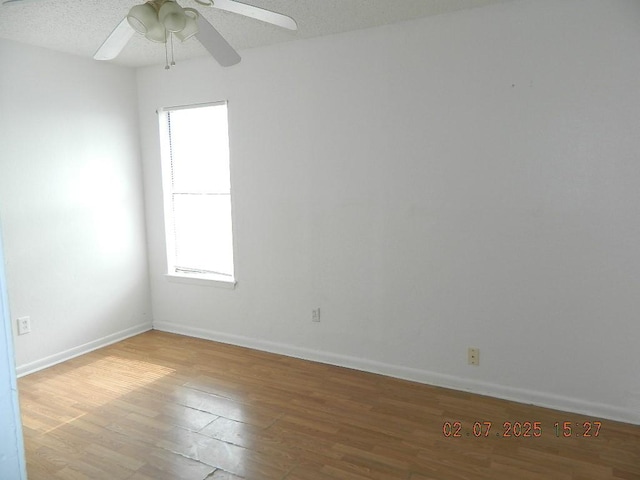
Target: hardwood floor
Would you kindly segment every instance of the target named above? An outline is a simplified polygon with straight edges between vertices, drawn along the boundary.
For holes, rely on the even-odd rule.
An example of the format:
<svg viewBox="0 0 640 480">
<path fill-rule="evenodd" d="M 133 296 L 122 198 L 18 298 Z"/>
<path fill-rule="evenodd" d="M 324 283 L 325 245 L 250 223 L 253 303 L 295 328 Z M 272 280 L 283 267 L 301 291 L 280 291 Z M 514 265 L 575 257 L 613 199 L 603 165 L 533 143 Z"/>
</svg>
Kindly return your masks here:
<svg viewBox="0 0 640 480">
<path fill-rule="evenodd" d="M 352 480 L 370 479 L 384 480 L 541 479 L 575 480 L 640 479 L 640 427 L 509 402 L 166 333 L 149 332 L 20 379 L 19 384 L 29 479 L 234 480 L 241 478 L 260 480 Z M 571 422 L 571 438 L 563 437 L 564 422 Z"/>
</svg>

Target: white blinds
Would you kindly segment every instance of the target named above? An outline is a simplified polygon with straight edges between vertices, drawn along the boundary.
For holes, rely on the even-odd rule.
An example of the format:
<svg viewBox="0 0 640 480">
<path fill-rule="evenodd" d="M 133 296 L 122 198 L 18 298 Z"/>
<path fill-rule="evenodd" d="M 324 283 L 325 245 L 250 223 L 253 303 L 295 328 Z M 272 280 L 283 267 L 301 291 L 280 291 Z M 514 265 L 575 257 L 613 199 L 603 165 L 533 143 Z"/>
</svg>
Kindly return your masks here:
<svg viewBox="0 0 640 480">
<path fill-rule="evenodd" d="M 174 251 L 168 252 L 171 266 L 176 273 L 214 274 L 233 277 L 233 253 L 227 110 L 226 103 L 167 111 L 165 116 L 167 125 L 170 182 L 164 182 L 170 191 L 166 193 L 170 231 L 166 232 Z"/>
</svg>

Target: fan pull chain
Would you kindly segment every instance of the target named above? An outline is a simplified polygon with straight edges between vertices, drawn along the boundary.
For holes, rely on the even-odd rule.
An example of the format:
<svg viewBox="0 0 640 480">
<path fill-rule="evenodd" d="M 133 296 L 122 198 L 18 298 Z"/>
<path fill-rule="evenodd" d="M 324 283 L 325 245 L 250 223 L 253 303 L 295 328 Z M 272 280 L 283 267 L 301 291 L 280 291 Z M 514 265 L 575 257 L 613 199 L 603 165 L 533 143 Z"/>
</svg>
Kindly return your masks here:
<svg viewBox="0 0 640 480">
<path fill-rule="evenodd" d="M 166 37 L 166 30 L 165 32 L 165 43 L 164 41 L 165 47 L 165 70 L 171 69 L 170 68 L 168 57 L 168 45 Z"/>
<path fill-rule="evenodd" d="M 174 55 L 173 34 L 169 31 L 169 38 L 167 42 L 166 35 L 165 31 L 165 71 L 176 65 Z M 171 62 L 169 62 L 169 48 L 171 51 Z"/>
<path fill-rule="evenodd" d="M 174 37 L 173 33 L 170 33 L 171 51 L 171 66 L 175 66 L 176 64 L 174 58 L 174 50 L 173 37 Z"/>
</svg>

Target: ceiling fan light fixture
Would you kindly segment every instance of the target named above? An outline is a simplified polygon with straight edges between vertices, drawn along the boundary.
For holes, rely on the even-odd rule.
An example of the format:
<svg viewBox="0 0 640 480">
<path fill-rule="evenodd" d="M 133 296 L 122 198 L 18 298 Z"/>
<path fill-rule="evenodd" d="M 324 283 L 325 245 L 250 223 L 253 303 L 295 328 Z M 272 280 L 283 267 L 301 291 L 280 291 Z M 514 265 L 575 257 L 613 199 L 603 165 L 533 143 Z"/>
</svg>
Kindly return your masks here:
<svg viewBox="0 0 640 480">
<path fill-rule="evenodd" d="M 168 0 L 163 3 L 158 12 L 158 19 L 163 24 L 167 31 L 175 33 L 184 29 L 186 24 L 187 18 L 185 14 L 184 9 L 175 2 L 176 1 Z"/>
<path fill-rule="evenodd" d="M 202 45 L 221 66 L 228 67 L 237 64 L 242 58 L 209 21 L 193 9 L 184 9 L 173 0 L 146 0 L 145 4 L 133 6 L 94 54 L 95 60 L 112 60 L 121 52 L 136 32 L 144 36 L 149 40 L 165 44 L 166 69 L 175 64 L 173 57 L 173 36 L 183 41 L 195 36 Z M 297 24 L 293 18 L 270 10 L 251 5 L 240 0 L 193 0 L 198 4 L 215 7 L 220 10 L 238 14 L 291 30 L 297 30 Z M 0 3 L 17 2 L 23 0 L 0 0 Z M 169 61 L 169 51 L 171 51 L 171 61 Z"/>
<path fill-rule="evenodd" d="M 130 25 L 135 31 L 144 35 L 150 30 L 159 25 L 157 11 L 151 3 L 145 3 L 140 5 L 136 5 L 131 8 L 127 16 L 127 20 Z"/>
<path fill-rule="evenodd" d="M 183 42 L 187 40 L 195 35 L 199 32 L 199 28 L 197 22 L 199 14 L 196 9 L 190 8 L 184 8 L 185 15 L 186 21 L 185 27 L 181 30 L 175 33 L 176 37 Z"/>
</svg>

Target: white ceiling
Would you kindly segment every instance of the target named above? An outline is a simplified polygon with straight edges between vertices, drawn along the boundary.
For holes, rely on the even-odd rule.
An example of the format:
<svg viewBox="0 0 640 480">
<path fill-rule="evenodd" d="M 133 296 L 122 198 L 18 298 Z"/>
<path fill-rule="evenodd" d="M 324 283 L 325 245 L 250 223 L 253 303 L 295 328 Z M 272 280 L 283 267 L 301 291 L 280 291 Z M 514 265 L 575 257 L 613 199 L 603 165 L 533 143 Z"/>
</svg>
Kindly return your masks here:
<svg viewBox="0 0 640 480">
<path fill-rule="evenodd" d="M 247 3 L 289 15 L 297 21 L 300 30 L 293 32 L 235 14 L 199 5 L 193 0 L 178 0 L 181 5 L 195 8 L 210 21 L 236 50 L 240 50 L 283 42 L 355 30 L 492 4 L 511 0 L 243 0 Z M 0 38 L 3 38 L 90 58 L 117 24 L 124 18 L 131 7 L 143 0 L 26 0 L 18 4 L 0 6 Z M 134 67 L 164 63 L 165 56 L 164 47 L 136 35 L 113 63 Z M 184 43 L 176 42 L 175 48 L 176 61 L 208 54 L 195 38 Z"/>
</svg>

